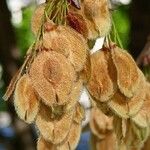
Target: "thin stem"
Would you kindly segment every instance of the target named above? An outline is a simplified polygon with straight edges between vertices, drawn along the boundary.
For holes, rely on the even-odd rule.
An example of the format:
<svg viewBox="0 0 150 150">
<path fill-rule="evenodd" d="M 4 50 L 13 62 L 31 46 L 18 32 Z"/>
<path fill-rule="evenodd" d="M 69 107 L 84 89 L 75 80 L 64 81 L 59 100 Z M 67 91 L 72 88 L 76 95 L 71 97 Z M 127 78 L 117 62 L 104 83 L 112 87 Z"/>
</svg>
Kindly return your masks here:
<svg viewBox="0 0 150 150">
<path fill-rule="evenodd" d="M 120 47 L 123 48 L 123 47 L 120 37 L 116 28 L 114 20 L 112 19 L 113 28 L 114 28 L 115 35 L 114 35 L 116 39 L 114 40 L 117 40 Z"/>
</svg>

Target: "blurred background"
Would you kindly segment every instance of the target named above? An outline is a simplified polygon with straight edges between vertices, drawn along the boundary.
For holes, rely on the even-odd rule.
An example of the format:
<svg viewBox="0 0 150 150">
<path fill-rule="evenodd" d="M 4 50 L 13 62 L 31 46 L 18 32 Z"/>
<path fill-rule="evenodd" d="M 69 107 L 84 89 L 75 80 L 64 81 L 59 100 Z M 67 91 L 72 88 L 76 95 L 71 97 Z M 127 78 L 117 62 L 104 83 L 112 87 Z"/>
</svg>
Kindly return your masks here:
<svg viewBox="0 0 150 150">
<path fill-rule="evenodd" d="M 31 31 L 30 26 L 30 21 L 34 10 L 37 4 L 43 3 L 43 0 L 1 0 L 0 3 L 0 150 L 35 150 L 36 144 L 36 133 L 34 128 L 31 124 L 30 126 L 20 120 L 17 116 L 14 109 L 12 99 L 5 103 L 2 97 L 10 80 L 15 73 L 21 65 L 24 59 L 25 54 L 28 48 L 33 41 L 34 37 Z M 129 51 L 137 62 L 139 66 L 143 71 L 149 80 L 150 70 L 150 0 L 111 0 L 112 4 L 111 8 L 112 16 L 121 39 L 124 48 L 129 50 Z M 88 150 L 88 144 L 89 132 L 82 135 L 81 143 L 77 149 L 82 150 L 84 145 L 84 149 Z"/>
</svg>

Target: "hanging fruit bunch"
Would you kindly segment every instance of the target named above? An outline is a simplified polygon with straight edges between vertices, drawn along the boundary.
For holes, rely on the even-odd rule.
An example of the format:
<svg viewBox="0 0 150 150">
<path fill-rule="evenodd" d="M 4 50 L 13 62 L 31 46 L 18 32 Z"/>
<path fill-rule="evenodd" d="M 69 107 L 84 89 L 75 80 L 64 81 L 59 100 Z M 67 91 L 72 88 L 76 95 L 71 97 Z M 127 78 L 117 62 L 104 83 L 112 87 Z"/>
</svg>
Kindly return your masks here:
<svg viewBox="0 0 150 150">
<path fill-rule="evenodd" d="M 107 0 L 82 0 L 81 2 L 77 0 L 48 0 L 43 4 L 39 5 L 34 12 L 31 23 L 31 27 L 36 39 L 27 52 L 25 60 L 22 66 L 12 80 L 3 98 L 7 101 L 12 94 L 14 95 L 14 106 L 19 117 L 27 123 L 34 123 L 39 133 L 39 138 L 37 144 L 37 150 L 75 150 L 78 144 L 80 138 L 82 127 L 82 121 L 84 118 L 84 108 L 79 102 L 82 89 L 86 87 L 89 92 L 91 100 L 94 105 L 91 112 L 90 125 L 92 136 L 92 148 L 96 150 L 103 149 L 111 150 L 120 149 L 140 149 L 149 136 L 150 113 L 149 108 L 150 95 L 149 94 L 150 86 L 132 58 L 126 51 L 120 48 L 107 37 L 102 49 L 90 55 L 89 48 L 89 44 L 91 40 L 95 40 L 99 37 L 107 36 L 111 28 L 111 16 L 109 10 L 109 5 Z"/>
<path fill-rule="evenodd" d="M 67 0 L 58 0 L 54 1 L 50 1 L 38 7 L 33 16 L 32 21 L 32 30 L 36 37 L 36 41 L 29 49 L 24 63 L 16 76 L 12 81 L 4 97 L 7 100 L 11 94 L 14 93 L 14 106 L 19 117 L 28 123 L 34 123 L 39 133 L 39 138 L 37 146 L 37 149 L 41 150 L 50 149 L 64 150 L 69 149 L 75 149 L 79 141 L 82 127 L 81 123 L 84 117 L 84 110 L 78 101 L 84 84 L 86 80 L 82 74 L 89 56 L 87 42 L 83 36 L 70 27 L 66 25 L 66 17 L 68 10 L 69 4 Z"/>
<path fill-rule="evenodd" d="M 101 50 L 91 55 L 91 77 L 88 83 L 87 87 L 89 91 L 92 100 L 95 101 L 99 109 L 101 109 L 105 114 L 109 116 L 113 116 L 114 131 L 115 131 L 117 138 L 118 145 L 119 149 L 125 149 L 129 150 L 134 148 L 135 149 L 140 149 L 149 136 L 149 116 L 150 114 L 148 109 L 150 100 L 149 93 L 149 84 L 146 80 L 142 72 L 141 72 L 132 58 L 126 51 L 120 48 L 114 43 L 109 43 L 109 45 L 105 45 Z"/>
</svg>

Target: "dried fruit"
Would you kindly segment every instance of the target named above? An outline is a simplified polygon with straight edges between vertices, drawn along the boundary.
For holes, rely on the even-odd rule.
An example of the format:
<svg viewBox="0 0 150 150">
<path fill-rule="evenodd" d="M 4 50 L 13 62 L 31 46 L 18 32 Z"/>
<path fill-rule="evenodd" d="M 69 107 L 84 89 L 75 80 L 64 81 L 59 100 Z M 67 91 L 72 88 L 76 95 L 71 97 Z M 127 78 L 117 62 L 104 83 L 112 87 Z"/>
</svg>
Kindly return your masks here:
<svg viewBox="0 0 150 150">
<path fill-rule="evenodd" d="M 41 134 L 45 140 L 54 144 L 58 144 L 64 141 L 68 134 L 69 133 L 72 122 L 74 111 L 69 112 L 59 117 L 58 116 L 54 116 L 50 108 L 47 106 L 43 104 L 41 104 L 40 110 L 37 116 L 36 123 L 37 127 L 39 130 Z"/>
<path fill-rule="evenodd" d="M 112 123 L 113 119 L 112 117 L 108 117 L 104 114 L 103 114 L 101 110 L 96 107 L 94 108 L 93 108 L 91 112 L 90 123 L 90 127 L 92 132 L 97 138 L 103 140 L 101 139 L 105 139 L 106 136 L 108 132 L 109 132 L 113 130 L 113 125 Z"/>
<path fill-rule="evenodd" d="M 39 109 L 39 102 L 37 96 L 33 87 L 32 88 L 31 80 L 30 80 L 28 75 L 26 74 L 24 74 L 19 80 L 16 86 L 16 88 L 14 94 L 14 105 L 17 113 L 20 118 L 24 120 L 24 121 L 28 123 L 32 123 L 36 117 L 37 114 Z"/>
<path fill-rule="evenodd" d="M 72 125 L 67 138 L 64 143 L 61 144 L 57 146 L 57 150 L 75 150 L 77 146 L 80 139 L 81 131 L 82 129 L 81 124 L 78 124 L 74 122 Z"/>
<path fill-rule="evenodd" d="M 126 125 L 125 123 L 126 129 L 127 129 L 125 134 L 123 136 L 123 131 L 122 120 L 121 118 L 115 117 L 114 120 L 114 127 L 117 138 L 117 143 L 118 141 L 119 150 L 122 146 L 127 147 L 125 148 L 129 150 L 134 149 L 140 149 L 143 145 L 145 141 L 148 137 L 149 133 L 149 128 L 140 128 L 134 124 L 130 119 L 126 120 Z"/>
<path fill-rule="evenodd" d="M 125 97 L 120 91 L 117 91 L 115 94 L 108 103 L 107 102 L 109 108 L 117 115 L 123 118 L 127 118 L 135 116 L 139 111 L 141 109 L 144 102 L 145 93 L 144 88 L 145 90 L 145 79 L 139 70 L 140 77 L 140 81 L 138 90 L 136 95 L 133 96 L 135 97 L 129 98 Z"/>
<path fill-rule="evenodd" d="M 132 118 L 132 122 L 133 120 L 136 124 L 138 126 L 142 128 L 144 128 L 149 127 L 150 123 L 150 109 L 149 111 L 150 105 L 150 92 L 149 94 L 150 90 L 150 84 L 148 83 L 146 83 L 145 89 L 144 93 L 145 91 L 146 95 L 144 99 L 144 103 L 142 107 L 136 116 Z"/>
<path fill-rule="evenodd" d="M 73 83 L 75 79 L 75 73 L 73 68 L 71 65 L 62 54 L 61 54 L 51 51 L 45 52 L 47 51 L 42 51 L 42 52 L 38 54 L 31 66 L 30 73 L 30 77 L 33 84 L 33 86 L 38 93 L 44 103 L 50 106 L 51 106 L 54 104 L 63 105 L 68 101 L 67 97 L 71 91 Z M 57 99 L 56 97 L 55 93 L 56 95 L 57 93 Z"/>
<path fill-rule="evenodd" d="M 108 1 L 106 0 L 84 0 L 84 12 L 86 16 L 90 21 L 94 22 L 96 30 L 99 32 L 99 36 L 106 36 L 109 32 L 111 28 L 111 19 L 108 5 Z"/>
<path fill-rule="evenodd" d="M 115 90 L 116 92 L 118 88 L 117 81 L 117 71 L 115 66 L 113 62 L 113 60 L 111 54 L 111 49 L 106 47 L 105 48 L 104 46 L 102 50 L 104 51 L 106 62 L 107 60 L 108 69 L 108 73 L 110 77 L 113 82 L 113 86 L 114 92 L 115 94 Z"/>
<path fill-rule="evenodd" d="M 138 89 L 140 80 L 140 77 L 137 66 L 135 62 L 131 56 L 124 50 L 116 46 L 113 46 L 115 47 L 111 50 L 113 61 L 115 65 L 117 72 L 117 83 L 120 90 L 125 96 L 129 98 L 133 97 L 136 93 Z"/>
<path fill-rule="evenodd" d="M 71 48 L 70 39 L 67 39 L 64 34 L 63 36 L 60 32 L 59 34 L 58 26 L 56 29 L 50 32 L 45 32 L 43 36 L 43 44 L 44 48 L 51 50 L 51 49 L 57 52 L 62 54 L 66 57 L 68 57 L 70 53 L 70 51 L 69 51 Z"/>
<path fill-rule="evenodd" d="M 51 143 L 51 142 L 46 141 L 41 135 L 40 137 L 37 144 L 37 150 L 75 150 L 78 144 L 80 138 L 81 130 L 82 129 L 81 124 L 79 124 L 73 123 L 70 130 L 68 135 L 66 139 L 61 143 L 56 145 Z"/>
<path fill-rule="evenodd" d="M 92 55 L 91 58 L 91 77 L 88 83 L 87 87 L 91 95 L 99 101 L 102 102 L 108 101 L 113 95 L 114 93 L 113 81 L 111 79 L 109 75 L 108 66 L 107 60 L 106 60 L 105 56 L 105 52 L 103 51 L 98 51 Z"/>
<path fill-rule="evenodd" d="M 87 7 L 88 7 L 87 1 L 83 0 L 80 5 L 82 7 L 79 9 L 75 9 L 75 8 L 71 6 L 69 9 L 69 12 L 67 17 L 68 23 L 69 27 L 70 26 L 78 32 L 80 33 L 86 38 L 90 40 L 94 40 L 100 36 L 104 36 L 105 35 L 109 32 L 111 25 L 111 23 L 110 14 L 107 15 L 108 18 L 105 18 L 101 15 L 99 13 L 99 18 L 94 16 L 92 17 L 94 18 L 90 17 L 92 11 L 90 12 Z M 91 5 L 90 9 L 93 7 L 91 6 L 97 7 L 91 0 L 92 5 Z M 98 14 L 100 10 L 94 10 L 97 11 L 97 15 Z M 99 6 L 101 5 L 99 0 Z M 107 3 L 104 4 L 106 4 L 105 6 L 107 7 Z M 104 7 L 102 6 L 101 6 L 102 8 Z M 105 13 L 106 15 L 106 12 Z"/>
<path fill-rule="evenodd" d="M 86 19 L 83 17 L 84 16 L 72 10 L 71 10 L 68 12 L 67 19 L 69 26 L 70 26 L 85 37 L 86 39 L 88 36 L 88 32 L 89 34 L 88 29 L 89 31 Z"/>
<path fill-rule="evenodd" d="M 114 133 L 113 132 L 111 133 L 107 133 L 107 134 L 103 140 L 99 139 L 95 136 L 93 135 L 91 136 L 92 146 L 92 150 L 116 150 L 117 148 L 116 137 Z M 122 150 L 124 149 L 119 149 Z"/>
<path fill-rule="evenodd" d="M 69 27 L 62 26 L 58 26 L 55 31 L 50 32 L 46 32 L 43 36 L 43 46 L 47 49 L 51 49 L 55 51 L 59 52 L 66 56 L 68 59 L 73 65 L 76 71 L 78 72 L 82 70 L 84 65 L 86 61 L 88 47 L 87 46 L 86 40 L 78 33 Z"/>
<path fill-rule="evenodd" d="M 143 95 L 139 94 L 137 96 L 133 97 L 131 101 L 128 101 L 124 95 L 123 95 L 119 92 L 117 92 L 114 96 L 108 103 L 108 107 L 117 115 L 123 118 L 128 118 L 133 116 L 138 113 L 138 112 L 141 108 L 143 104 L 143 97 L 141 96 L 144 96 L 144 93 L 141 94 Z"/>
<path fill-rule="evenodd" d="M 147 139 L 149 135 L 150 131 L 149 133 L 149 128 L 140 128 L 133 123 L 131 121 L 130 126 L 129 128 L 128 126 L 128 132 L 126 136 L 126 139 L 125 139 L 128 146 L 128 149 L 137 148 L 135 149 L 140 149 L 142 148 L 144 143 Z M 130 136 L 131 138 L 129 139 L 128 137 Z"/>
<path fill-rule="evenodd" d="M 37 143 L 37 150 L 56 150 L 56 146 L 55 145 L 51 143 L 46 141 L 42 136 L 40 136 Z"/>
</svg>

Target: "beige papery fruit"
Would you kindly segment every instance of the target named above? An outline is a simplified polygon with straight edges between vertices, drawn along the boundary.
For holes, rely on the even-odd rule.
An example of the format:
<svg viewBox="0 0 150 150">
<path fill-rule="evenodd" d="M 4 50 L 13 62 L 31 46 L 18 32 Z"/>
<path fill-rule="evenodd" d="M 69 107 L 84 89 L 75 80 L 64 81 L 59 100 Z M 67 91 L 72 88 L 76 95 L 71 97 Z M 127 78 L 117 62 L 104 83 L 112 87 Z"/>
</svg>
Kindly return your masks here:
<svg viewBox="0 0 150 150">
<path fill-rule="evenodd" d="M 122 148 L 129 150 L 140 150 L 142 147 L 144 143 L 147 139 L 149 135 L 150 131 L 149 133 L 149 128 L 141 128 L 139 127 L 134 123 L 130 120 L 128 119 L 123 119 L 115 116 L 114 119 L 114 128 L 117 138 L 118 146 L 118 150 L 120 150 Z"/>
<path fill-rule="evenodd" d="M 70 26 L 85 37 L 85 38 L 90 40 L 94 40 L 99 36 L 99 32 L 96 29 L 94 22 L 91 20 L 89 20 L 85 14 L 84 9 L 84 2 L 81 2 L 80 5 L 81 5 L 81 9 L 76 9 L 75 7 L 71 6 L 70 5 L 69 11 L 67 17 L 67 21 L 69 26 Z"/>
<path fill-rule="evenodd" d="M 81 124 L 73 123 L 72 125 L 66 141 L 64 143 L 57 146 L 57 150 L 75 150 L 79 142 L 82 128 Z"/>
<path fill-rule="evenodd" d="M 85 65 L 87 56 L 87 51 L 88 49 L 86 41 L 81 34 L 77 33 L 76 31 L 69 27 L 63 26 L 57 26 L 56 29 L 53 30 L 49 32 L 45 32 L 43 36 L 43 45 L 46 49 L 50 49 L 59 52 L 57 53 L 61 53 L 66 56 L 69 61 L 71 62 L 74 67 L 76 72 L 81 72 L 79 71 L 83 70 L 83 66 Z"/>
<path fill-rule="evenodd" d="M 37 34 L 39 30 L 42 23 L 42 17 L 44 13 L 44 10 L 46 5 L 45 4 L 41 4 L 38 6 L 37 7 L 34 12 L 32 17 L 31 24 L 31 29 L 35 36 Z"/>
<path fill-rule="evenodd" d="M 142 72 L 140 70 L 138 71 L 140 76 L 140 81 L 138 90 L 134 96 L 135 97 L 130 98 L 126 97 L 119 91 L 116 92 L 114 96 L 109 100 L 107 104 L 110 109 L 117 115 L 123 118 L 130 118 L 135 116 L 140 110 L 143 106 L 145 95 L 145 78 Z"/>
<path fill-rule="evenodd" d="M 147 82 L 145 87 L 145 91 L 143 91 L 147 94 L 146 95 L 144 98 L 144 103 L 142 107 L 138 113 L 137 115 L 132 118 L 132 121 L 135 122 L 136 125 L 142 128 L 145 128 L 150 126 L 150 83 Z"/>
<path fill-rule="evenodd" d="M 100 139 L 104 139 L 108 132 L 111 132 L 113 129 L 113 118 L 111 117 L 106 116 L 99 108 L 95 107 L 94 107 L 91 112 L 90 121 L 90 126 L 92 133 Z"/>
<path fill-rule="evenodd" d="M 60 123 L 58 128 L 58 121 L 55 125 L 56 125 L 55 128 L 53 128 L 54 132 L 57 138 L 57 140 L 55 140 L 60 142 L 54 142 L 54 139 L 53 142 L 50 140 L 49 140 L 43 135 L 43 137 L 41 136 L 38 141 L 37 148 L 39 150 L 75 150 L 75 149 L 77 146 L 80 138 L 82 126 L 81 127 L 81 123 L 84 118 L 84 110 L 82 106 L 78 103 L 75 107 L 73 115 L 72 120 L 68 119 L 68 118 L 61 118 Z M 39 130 L 42 131 L 41 134 L 47 130 L 47 132 L 43 133 L 48 135 L 48 133 L 50 138 L 51 134 L 51 132 L 52 128 L 51 130 L 50 128 L 54 127 L 51 125 L 50 127 L 50 122 L 48 127 L 48 121 L 44 127 L 45 121 L 43 123 L 41 119 L 40 122 L 38 121 L 38 124 L 40 123 L 40 127 Z M 61 139 L 63 135 L 64 138 L 64 134 L 66 135 L 65 131 L 67 131 L 67 135 L 65 138 Z M 69 125 L 71 120 L 71 125 L 69 126 L 68 127 L 68 123 Z M 64 125 L 63 122 L 63 121 L 66 121 Z M 71 113 L 69 113 L 68 116 L 71 115 Z M 46 112 L 47 110 L 44 109 L 46 114 Z M 53 124 L 54 124 L 54 120 L 53 119 Z M 56 129 L 58 131 L 56 132 L 55 132 Z M 37 124 L 37 126 L 38 128 L 39 126 Z M 41 124 L 42 124 L 44 125 L 41 126 Z M 66 125 L 66 129 L 65 127 Z"/>
<path fill-rule="evenodd" d="M 76 78 L 75 72 L 72 66 L 65 56 L 56 52 L 52 51 L 47 51 L 49 52 L 44 51 L 40 51 L 37 56 L 34 60 L 31 66 L 29 74 L 30 74 L 31 81 L 33 85 L 33 86 L 41 98 L 41 99 L 45 104 L 49 106 L 58 105 L 64 105 L 69 101 L 68 96 L 71 92 L 74 81 Z"/>
<path fill-rule="evenodd" d="M 67 137 L 64 141 L 65 142 L 63 142 L 57 146 L 57 150 L 75 150 L 77 146 L 80 139 L 80 138 L 82 127 L 81 123 L 85 116 L 85 114 L 83 106 L 82 107 L 79 103 L 74 107 L 76 107 L 74 115 L 73 120 L 69 133 Z"/>
<path fill-rule="evenodd" d="M 74 115 L 74 111 L 71 111 L 61 115 L 61 116 L 54 115 L 49 107 L 41 103 L 41 105 L 39 113 L 38 113 L 36 121 L 36 125 L 44 139 L 54 144 L 58 144 L 64 141 L 68 134 L 71 126 L 73 117 Z"/>
<path fill-rule="evenodd" d="M 57 146 L 47 141 L 41 136 L 40 136 L 37 143 L 37 150 L 57 150 L 56 147 Z"/>
<path fill-rule="evenodd" d="M 99 108 L 95 107 L 96 108 L 93 108 L 91 113 L 90 126 L 92 133 L 93 134 L 91 138 L 92 144 L 92 149 L 95 150 L 100 150 L 98 149 L 107 150 L 105 149 L 110 150 L 116 150 L 117 144 L 116 146 L 117 142 L 116 144 L 116 139 L 115 135 L 113 131 L 113 119 L 112 117 L 108 117 L 104 114 L 102 112 Z"/>
<path fill-rule="evenodd" d="M 90 40 L 94 40 L 98 37 L 106 36 L 109 32 L 111 28 L 111 16 L 109 10 L 109 5 L 107 0 L 84 0 L 80 2 L 81 8 L 82 9 L 76 9 L 72 7 L 68 10 L 70 10 L 68 14 L 68 21 L 70 26 Z"/>
<path fill-rule="evenodd" d="M 107 133 L 107 134 L 104 139 L 100 139 L 98 138 L 94 135 L 91 136 L 91 143 L 92 141 L 91 149 L 94 150 L 117 150 L 117 146 L 116 137 L 114 133 L 112 131 L 111 133 Z M 119 149 L 122 150 L 124 149 Z"/>
<path fill-rule="evenodd" d="M 112 55 L 113 62 L 116 68 L 117 72 L 117 84 L 121 93 L 125 95 L 126 97 L 130 98 L 134 96 L 137 92 L 139 87 L 140 81 L 140 76 L 138 70 L 138 68 L 135 62 L 131 56 L 127 51 L 123 50 L 115 45 L 116 44 L 112 44 L 113 46 L 111 47 L 113 47 L 111 51 Z"/>
<path fill-rule="evenodd" d="M 99 36 L 106 36 L 109 32 L 111 28 L 111 19 L 110 15 L 109 8 L 108 0 L 84 0 L 84 12 L 87 18 L 94 23 L 95 27 L 99 34 Z"/>
<path fill-rule="evenodd" d="M 24 121 L 28 123 L 32 123 L 36 117 L 37 114 L 39 109 L 39 101 L 37 97 L 36 93 L 33 87 L 32 86 L 31 80 L 30 79 L 28 75 L 26 74 L 24 74 L 19 80 L 16 86 L 14 94 L 14 105 L 17 113 L 20 118 L 24 120 Z"/>
<path fill-rule="evenodd" d="M 37 144 L 37 150 L 75 150 L 75 149 L 77 146 L 80 138 L 81 130 L 82 129 L 81 124 L 79 124 L 73 123 L 71 127 L 68 135 L 64 142 L 63 142 L 59 144 L 55 145 L 50 142 L 46 141 L 44 138 L 40 137 Z"/>
<path fill-rule="evenodd" d="M 98 51 L 95 53 L 91 55 L 91 78 L 90 78 L 88 83 L 87 86 L 89 92 L 97 101 L 101 102 L 105 102 L 109 100 L 114 94 L 115 93 L 115 89 L 113 81 L 114 80 L 112 74 L 111 72 L 110 74 L 107 58 L 108 60 L 107 55 L 109 55 L 109 51 L 108 53 L 106 49 L 106 51 L 102 49 L 103 50 Z M 115 76 L 115 69 L 114 71 L 113 70 Z"/>
</svg>

